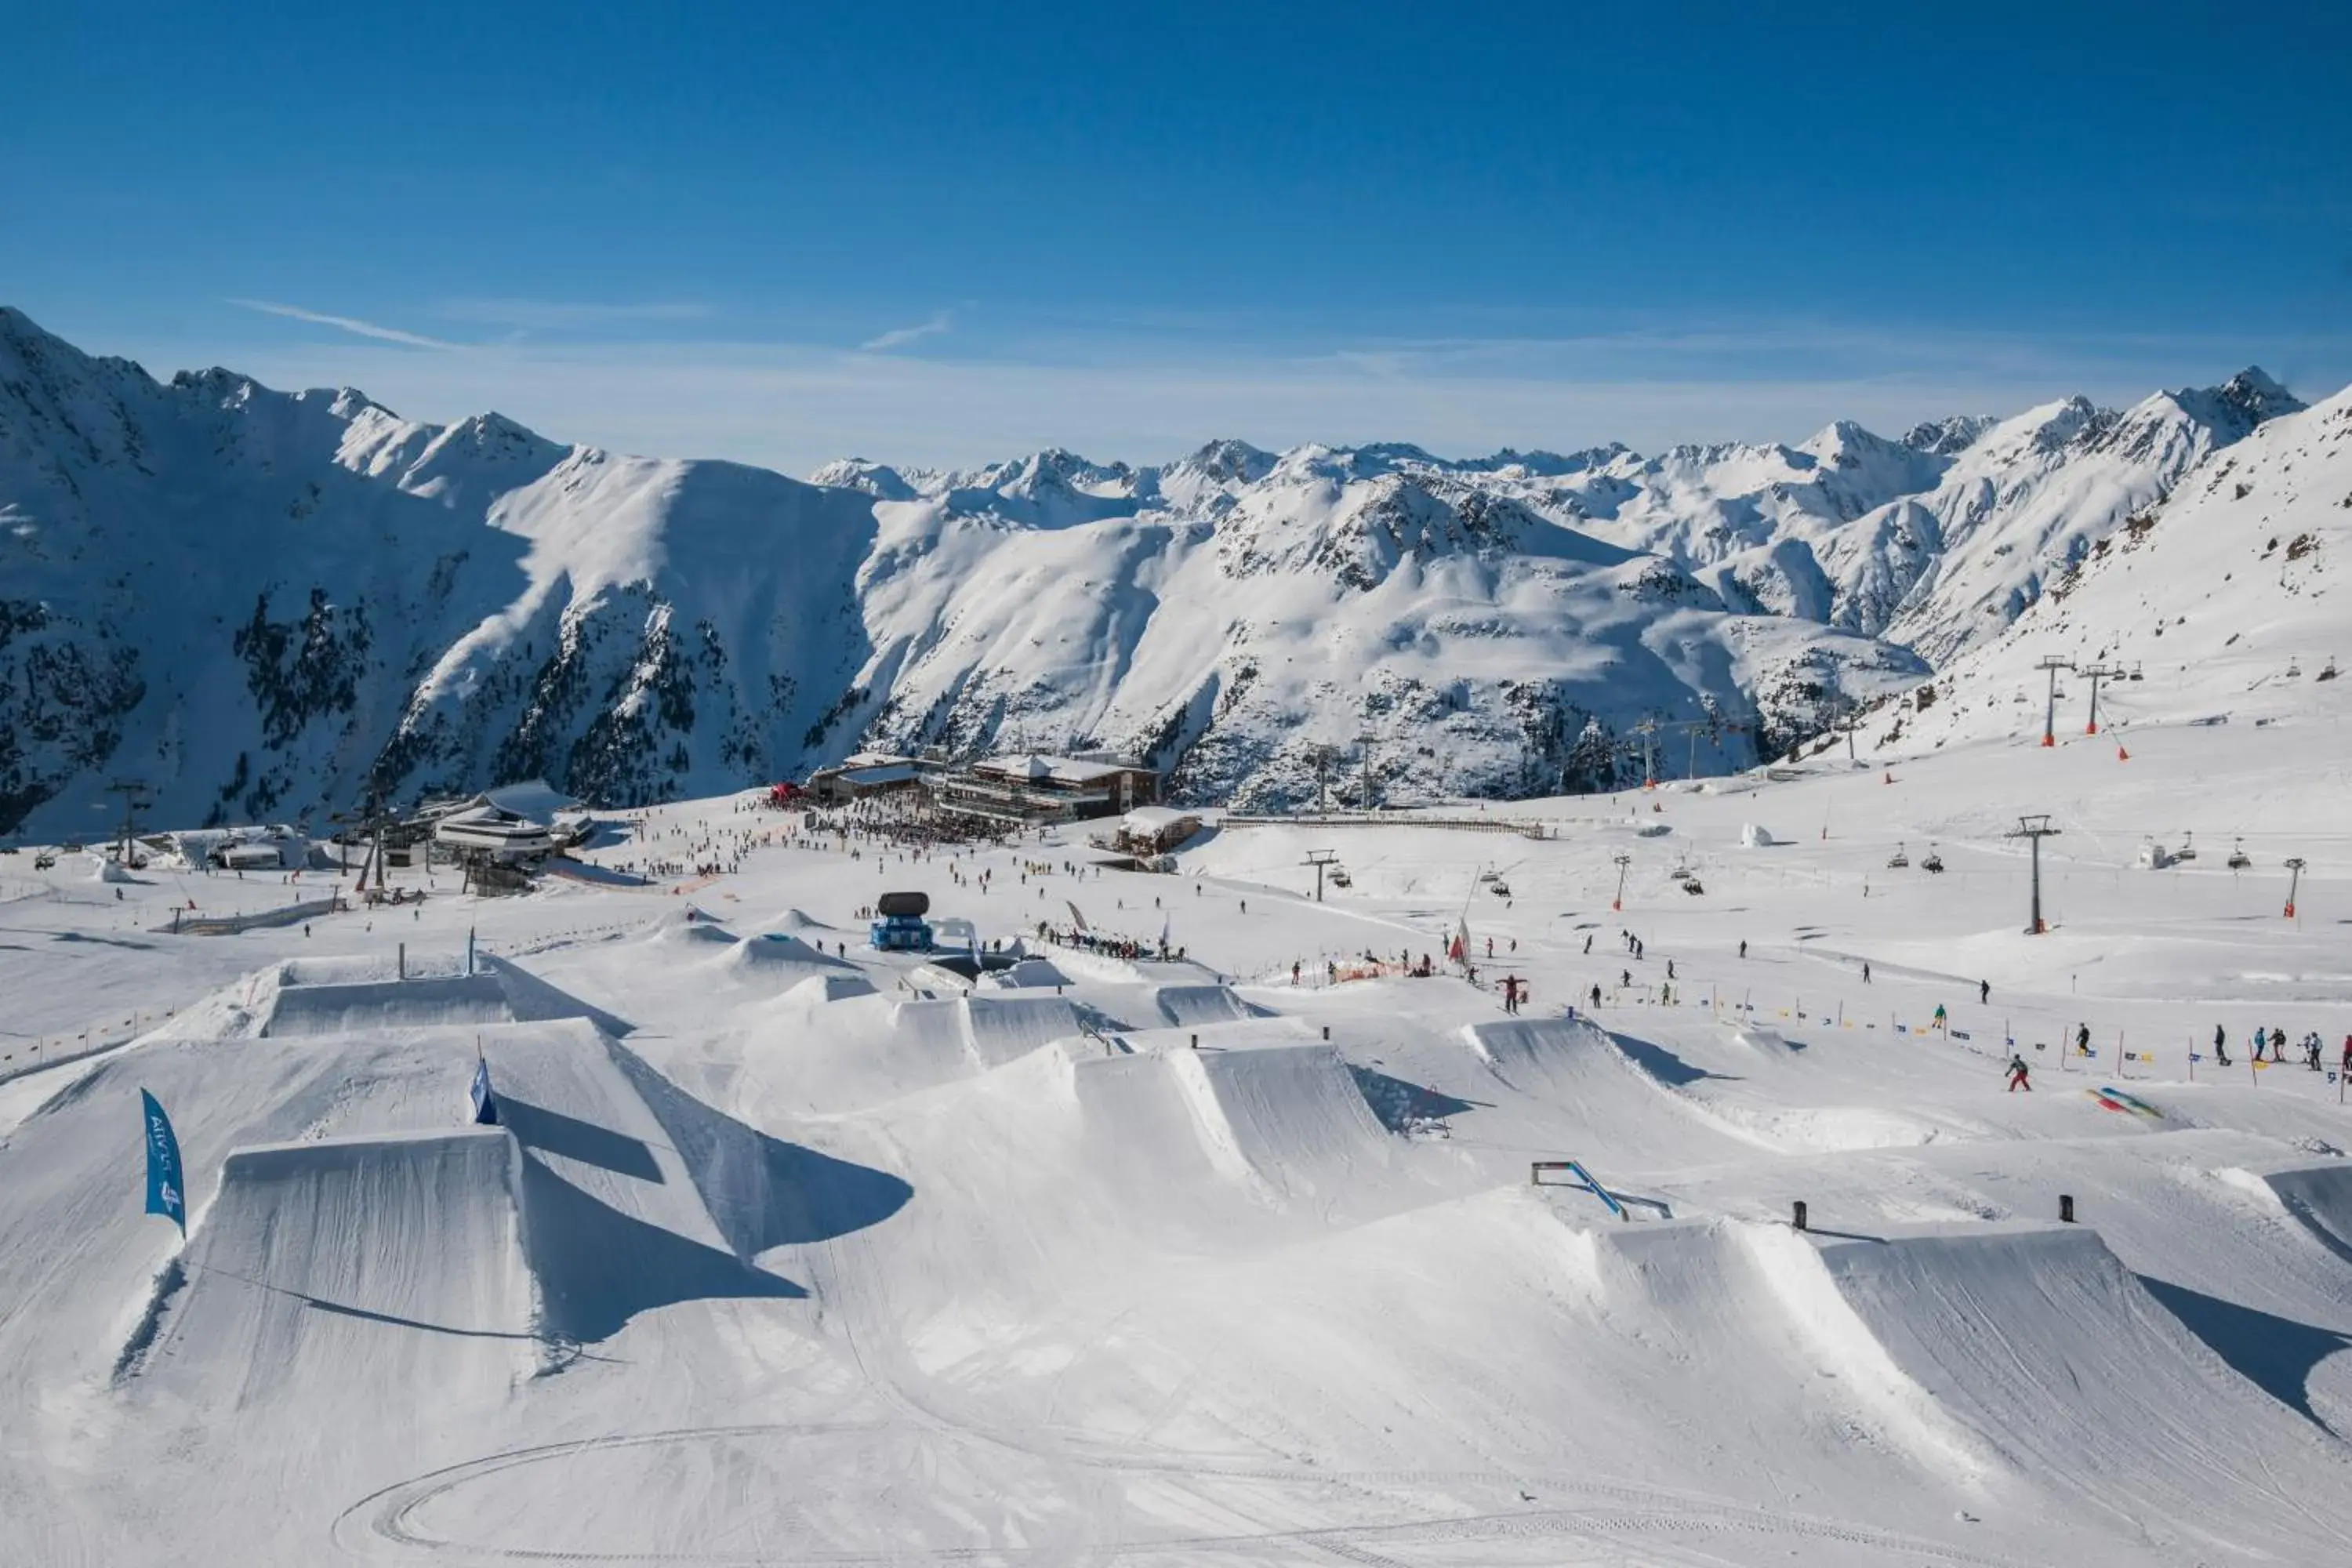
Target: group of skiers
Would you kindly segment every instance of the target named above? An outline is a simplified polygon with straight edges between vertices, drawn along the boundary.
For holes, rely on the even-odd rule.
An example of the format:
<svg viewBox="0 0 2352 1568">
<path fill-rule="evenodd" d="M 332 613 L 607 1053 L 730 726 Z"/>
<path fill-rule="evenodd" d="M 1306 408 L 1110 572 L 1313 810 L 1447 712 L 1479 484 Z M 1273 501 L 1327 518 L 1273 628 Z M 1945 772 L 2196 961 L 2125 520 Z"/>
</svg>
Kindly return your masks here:
<svg viewBox="0 0 2352 1568">
<path fill-rule="evenodd" d="M 2256 1026 L 2252 1033 L 2252 1060 L 2284 1063 L 2288 1037 L 2283 1028 Z M 2323 1070 L 2324 1040 L 2316 1031 L 2308 1031 L 2297 1045 L 2305 1065 L 2313 1072 Z M 2226 1068 L 2232 1063 L 2228 1052 L 2226 1026 L 2216 1024 L 2212 1045 L 2218 1064 Z M 2347 1034 L 2341 1048 L 2338 1069 L 2352 1074 L 2352 1034 Z"/>
</svg>

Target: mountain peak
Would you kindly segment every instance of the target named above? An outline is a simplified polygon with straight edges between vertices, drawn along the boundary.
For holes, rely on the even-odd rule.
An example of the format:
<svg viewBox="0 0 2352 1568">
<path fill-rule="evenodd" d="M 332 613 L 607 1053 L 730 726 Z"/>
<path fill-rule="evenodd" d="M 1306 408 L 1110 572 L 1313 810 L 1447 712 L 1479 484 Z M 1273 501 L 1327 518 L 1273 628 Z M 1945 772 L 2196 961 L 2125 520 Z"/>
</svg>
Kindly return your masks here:
<svg viewBox="0 0 2352 1568">
<path fill-rule="evenodd" d="M 2249 365 L 2215 390 L 2223 401 L 2246 413 L 2251 422 L 2258 424 L 2281 415 L 2303 411 L 2308 405 L 2258 366 Z"/>
</svg>

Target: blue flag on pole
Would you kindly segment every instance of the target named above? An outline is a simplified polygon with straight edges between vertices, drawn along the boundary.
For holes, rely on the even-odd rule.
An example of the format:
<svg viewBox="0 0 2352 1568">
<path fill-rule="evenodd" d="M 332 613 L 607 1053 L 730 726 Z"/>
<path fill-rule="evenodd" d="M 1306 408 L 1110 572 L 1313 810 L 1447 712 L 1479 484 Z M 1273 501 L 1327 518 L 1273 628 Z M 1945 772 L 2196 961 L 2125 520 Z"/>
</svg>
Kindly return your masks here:
<svg viewBox="0 0 2352 1568">
<path fill-rule="evenodd" d="M 186 1226 L 181 1157 L 174 1132 L 164 1111 L 150 1092 L 142 1090 L 146 1147 L 146 1213 L 166 1216 L 177 1225 L 184 1237 Z"/>
<path fill-rule="evenodd" d="M 471 1083 L 470 1093 L 475 1124 L 494 1126 L 499 1124 L 499 1117 L 486 1059 L 478 1055 L 478 1068 Z"/>
</svg>

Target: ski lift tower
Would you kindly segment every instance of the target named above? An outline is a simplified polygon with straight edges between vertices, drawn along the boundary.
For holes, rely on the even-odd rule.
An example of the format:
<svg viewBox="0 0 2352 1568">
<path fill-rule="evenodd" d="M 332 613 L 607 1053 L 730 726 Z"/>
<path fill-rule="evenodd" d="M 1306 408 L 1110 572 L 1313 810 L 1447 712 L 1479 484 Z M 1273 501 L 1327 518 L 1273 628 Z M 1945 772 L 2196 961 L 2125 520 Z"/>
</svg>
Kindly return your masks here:
<svg viewBox="0 0 2352 1568">
<path fill-rule="evenodd" d="M 1338 861 L 1339 857 L 1335 850 L 1309 850 L 1304 863 L 1317 871 L 1316 900 L 1318 904 L 1324 901 L 1325 871 Z"/>
<path fill-rule="evenodd" d="M 1316 768 L 1318 785 L 1318 815 L 1327 814 L 1328 809 L 1328 780 L 1330 772 L 1340 757 L 1339 748 L 1328 744 L 1318 744 L 1310 748 L 1310 757 Z"/>
<path fill-rule="evenodd" d="M 1372 792 L 1372 757 L 1377 737 L 1369 731 L 1364 731 L 1356 738 L 1360 750 L 1361 767 L 1361 809 L 1368 814 L 1371 810 Z"/>
<path fill-rule="evenodd" d="M 2300 874 L 2306 865 L 2306 861 L 2300 856 L 2285 859 L 2284 864 L 2291 873 L 2290 891 L 2284 909 L 2284 918 L 2292 919 L 2295 918 L 2296 901 Z"/>
<path fill-rule="evenodd" d="M 1616 894 L 1612 900 L 1612 910 L 1622 911 L 1624 886 L 1632 858 L 1627 852 L 1620 851 L 1612 858 L 1619 870 L 1619 880 Z"/>
<path fill-rule="evenodd" d="M 1654 741 L 1660 728 L 1654 716 L 1645 716 L 1634 727 L 1634 732 L 1642 737 L 1643 755 L 1643 789 L 1654 789 L 1657 783 L 1655 768 Z"/>
<path fill-rule="evenodd" d="M 373 868 L 376 887 L 380 889 L 387 885 L 383 837 L 385 828 L 394 825 L 396 819 L 385 812 L 383 791 L 379 778 L 370 777 L 365 808 L 357 812 L 331 814 L 329 820 L 343 826 L 337 844 L 341 868 L 348 869 L 347 846 L 354 834 L 370 847 L 367 857 L 363 858 L 355 890 L 363 891 L 367 886 L 370 868 Z"/>
<path fill-rule="evenodd" d="M 136 815 L 152 805 L 152 790 L 142 782 L 132 780 L 114 780 L 108 787 L 107 793 L 121 795 L 123 800 L 123 816 L 119 836 L 117 860 L 126 870 L 130 868 L 132 851 L 131 847 L 136 835 Z"/>
<path fill-rule="evenodd" d="M 2040 843 L 2043 837 L 2059 835 L 2060 830 L 2051 826 L 2049 814 L 2021 816 L 2021 827 L 2004 836 L 2011 838 L 2024 838 L 2030 841 L 2032 858 L 2032 891 L 2031 921 L 2024 934 L 2046 934 L 2046 926 L 2042 917 L 2040 879 Z"/>
<path fill-rule="evenodd" d="M 2086 736 L 2098 734 L 2097 708 L 2099 688 L 2102 680 L 2124 676 L 2127 673 L 2121 666 L 2112 666 L 2102 663 L 2080 668 L 2078 672 L 2091 680 L 2088 720 L 2085 731 Z"/>
<path fill-rule="evenodd" d="M 2043 748 L 2054 747 L 2054 705 L 2056 675 L 2061 670 L 2071 670 L 2075 668 L 2070 661 L 2059 656 L 2044 656 L 2038 668 L 2046 672 L 2045 726 L 2041 743 Z"/>
</svg>

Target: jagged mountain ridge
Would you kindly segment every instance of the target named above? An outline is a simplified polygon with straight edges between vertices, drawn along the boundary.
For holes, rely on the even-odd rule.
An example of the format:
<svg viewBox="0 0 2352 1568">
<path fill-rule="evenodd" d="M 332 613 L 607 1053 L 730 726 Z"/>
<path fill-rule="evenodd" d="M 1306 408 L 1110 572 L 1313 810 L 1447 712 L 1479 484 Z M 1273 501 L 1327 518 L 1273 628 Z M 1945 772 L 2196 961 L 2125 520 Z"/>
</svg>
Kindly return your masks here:
<svg viewBox="0 0 2352 1568">
<path fill-rule="evenodd" d="M 2303 409 L 2264 420 L 2242 440 L 2210 453 L 2179 479 L 2168 500 L 2094 544 L 2002 636 L 1969 650 L 1939 670 L 1932 704 L 1890 705 L 1876 729 L 1882 743 L 1914 752 L 1990 736 L 2039 737 L 2051 689 L 2042 659 L 2125 671 L 2104 684 L 2100 700 L 2103 731 L 2141 723 L 2210 723 L 2226 737 L 2242 725 L 2342 724 L 2352 700 L 2339 660 L 2352 660 L 2342 574 L 2352 556 L 2352 388 Z M 2085 677 L 2061 674 L 2055 731 L 2062 742 L 2086 740 L 2090 696 Z M 2260 826 L 2263 804 L 2243 802 L 2247 830 Z"/>
<path fill-rule="evenodd" d="M 1933 493 L 1998 427 L 1954 419 L 1891 442 L 1842 423 L 1799 447 L 1693 447 L 1646 459 L 1618 447 L 1451 462 L 1403 444 L 1271 453 L 1227 440 L 1157 468 L 1097 464 L 1059 450 L 962 473 L 834 463 L 805 483 L 733 464 L 637 458 L 553 443 L 493 414 L 444 427 L 404 420 L 352 391 L 278 394 L 222 370 L 156 381 L 128 362 L 91 358 L 0 310 L 0 823 L 81 831 L 110 777 L 145 778 L 174 821 L 289 816 L 350 805 L 373 773 L 403 796 L 540 773 L 608 804 L 717 791 L 833 759 L 860 744 L 1121 748 L 1172 766 L 1181 792 L 1269 804 L 1311 791 L 1314 746 L 1373 735 L 1381 792 L 1392 800 L 1613 784 L 1627 767 L 1623 733 L 1638 717 L 1747 721 L 1669 748 L 1703 771 L 1743 763 L 1809 726 L 1826 686 L 1866 696 L 1917 680 L 1926 666 L 1853 613 L 1852 582 L 1877 577 L 1916 598 L 1926 572 L 1853 532 L 1894 503 Z M 1759 592 L 1759 552 L 1808 594 Z"/>
</svg>

